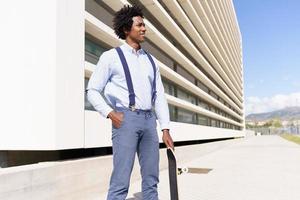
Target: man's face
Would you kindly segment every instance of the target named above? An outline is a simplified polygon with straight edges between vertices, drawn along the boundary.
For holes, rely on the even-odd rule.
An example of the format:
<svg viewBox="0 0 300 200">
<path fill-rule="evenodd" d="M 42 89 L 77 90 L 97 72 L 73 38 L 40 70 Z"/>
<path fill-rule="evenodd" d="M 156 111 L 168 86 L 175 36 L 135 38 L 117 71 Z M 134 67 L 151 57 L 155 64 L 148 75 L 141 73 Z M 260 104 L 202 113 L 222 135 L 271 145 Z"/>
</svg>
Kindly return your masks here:
<svg viewBox="0 0 300 200">
<path fill-rule="evenodd" d="M 133 22 L 131 29 L 128 33 L 127 31 L 127 37 L 130 37 L 130 39 L 138 43 L 140 43 L 144 41 L 145 39 L 145 34 L 146 30 L 144 22 L 142 17 L 138 16 L 136 16 L 132 18 Z"/>
</svg>

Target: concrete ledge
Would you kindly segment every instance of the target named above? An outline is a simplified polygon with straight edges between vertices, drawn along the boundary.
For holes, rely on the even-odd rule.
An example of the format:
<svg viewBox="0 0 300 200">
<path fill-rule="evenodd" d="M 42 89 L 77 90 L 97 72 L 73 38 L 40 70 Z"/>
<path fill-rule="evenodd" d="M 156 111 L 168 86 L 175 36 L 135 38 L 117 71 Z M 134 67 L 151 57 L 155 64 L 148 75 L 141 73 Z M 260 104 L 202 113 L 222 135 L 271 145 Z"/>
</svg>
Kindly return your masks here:
<svg viewBox="0 0 300 200">
<path fill-rule="evenodd" d="M 3 200 L 29 199 L 33 200 L 50 199 L 70 199 L 74 200 L 78 199 L 97 199 L 97 196 L 106 192 L 108 188 L 109 180 L 112 168 L 112 156 L 102 156 L 98 157 L 52 162 L 43 162 L 36 164 L 0 169 L 0 199 Z M 187 162 L 200 156 L 217 150 L 229 145 L 238 139 L 195 145 L 176 147 L 176 154 L 179 164 L 182 163 Z M 167 162 L 165 149 L 160 149 L 160 169 L 162 170 L 167 168 Z M 136 161 L 133 172 L 131 182 L 134 182 L 140 179 L 138 162 Z"/>
</svg>

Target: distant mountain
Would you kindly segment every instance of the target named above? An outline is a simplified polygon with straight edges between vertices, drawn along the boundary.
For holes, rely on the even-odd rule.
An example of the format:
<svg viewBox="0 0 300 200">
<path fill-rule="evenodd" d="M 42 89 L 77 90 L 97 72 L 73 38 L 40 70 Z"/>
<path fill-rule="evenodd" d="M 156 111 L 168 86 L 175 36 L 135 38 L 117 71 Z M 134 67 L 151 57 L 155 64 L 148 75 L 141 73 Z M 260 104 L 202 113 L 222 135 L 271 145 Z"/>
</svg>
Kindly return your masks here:
<svg viewBox="0 0 300 200">
<path fill-rule="evenodd" d="M 286 107 L 286 108 L 270 112 L 254 114 L 250 114 L 247 116 L 246 117 L 246 121 L 265 121 L 276 118 L 278 119 L 285 120 L 296 119 L 300 119 L 300 107 Z"/>
</svg>

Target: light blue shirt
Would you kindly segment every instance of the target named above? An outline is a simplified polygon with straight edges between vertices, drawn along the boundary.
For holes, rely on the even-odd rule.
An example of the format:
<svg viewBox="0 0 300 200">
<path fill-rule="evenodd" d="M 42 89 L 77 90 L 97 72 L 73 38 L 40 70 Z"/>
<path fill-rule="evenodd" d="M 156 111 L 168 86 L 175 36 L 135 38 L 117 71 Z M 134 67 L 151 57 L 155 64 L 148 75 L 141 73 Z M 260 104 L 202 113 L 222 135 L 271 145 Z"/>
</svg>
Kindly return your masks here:
<svg viewBox="0 0 300 200">
<path fill-rule="evenodd" d="M 91 76 L 87 88 L 87 98 L 93 106 L 102 116 L 107 117 L 110 112 L 116 107 L 129 107 L 129 95 L 123 67 L 116 49 L 110 49 L 101 55 L 95 70 Z M 154 75 L 153 68 L 149 59 L 143 49 L 136 50 L 126 43 L 124 45 L 120 46 L 127 61 L 132 80 L 135 96 L 135 108 L 140 109 L 147 110 L 152 108 L 152 104 L 151 100 L 152 94 L 152 86 Z M 162 83 L 158 65 L 156 60 L 154 59 L 156 67 L 156 85 L 157 95 L 154 108 L 161 129 L 169 129 L 169 111 L 167 102 L 165 97 L 163 84 Z M 104 94 L 105 98 L 102 98 Z"/>
</svg>

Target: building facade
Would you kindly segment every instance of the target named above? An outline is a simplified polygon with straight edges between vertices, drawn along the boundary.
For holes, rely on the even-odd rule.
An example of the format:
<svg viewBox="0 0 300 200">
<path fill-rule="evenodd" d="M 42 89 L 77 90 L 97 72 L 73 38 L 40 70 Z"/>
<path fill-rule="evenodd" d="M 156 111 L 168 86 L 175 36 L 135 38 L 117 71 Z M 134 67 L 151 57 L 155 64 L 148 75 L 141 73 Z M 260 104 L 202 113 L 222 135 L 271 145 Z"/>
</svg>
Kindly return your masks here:
<svg viewBox="0 0 300 200">
<path fill-rule="evenodd" d="M 2 13 L 13 21 L 3 25 L 12 32 L 5 37 L 18 43 L 20 55 L 16 61 L 15 56 L 7 55 L 4 59 L 4 64 L 13 68 L 0 69 L 4 73 L 14 74 L 15 81 L 11 82 L 11 76 L 3 79 L 4 83 L 10 82 L 10 86 L 2 88 L 9 98 L 4 99 L 3 105 L 15 105 L 11 107 L 3 106 L 2 111 L 6 116 L 7 122 L 2 126 L 0 146 L 0 150 L 53 150 L 104 147 L 111 147 L 111 125 L 110 120 L 104 118 L 92 108 L 86 98 L 85 88 L 101 54 L 108 49 L 121 45 L 125 42 L 117 38 L 113 32 L 112 25 L 113 14 L 124 5 L 134 3 L 143 7 L 145 15 L 146 31 L 147 40 L 141 46 L 149 51 L 158 61 L 169 106 L 171 121 L 171 133 L 175 142 L 240 137 L 244 137 L 244 104 L 243 83 L 242 40 L 232 0 L 217 1 L 213 0 L 92 0 L 48 0 L 42 2 L 38 1 L 24 2 L 9 2 L 7 8 Z M 7 52 L 16 51 L 8 40 L 3 42 L 2 48 Z"/>
</svg>

